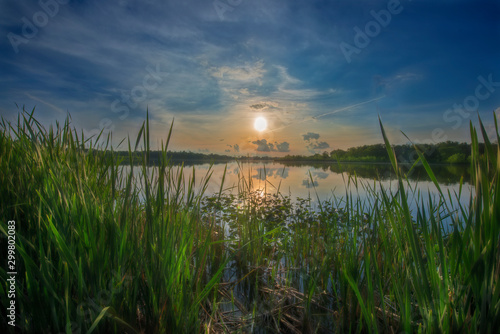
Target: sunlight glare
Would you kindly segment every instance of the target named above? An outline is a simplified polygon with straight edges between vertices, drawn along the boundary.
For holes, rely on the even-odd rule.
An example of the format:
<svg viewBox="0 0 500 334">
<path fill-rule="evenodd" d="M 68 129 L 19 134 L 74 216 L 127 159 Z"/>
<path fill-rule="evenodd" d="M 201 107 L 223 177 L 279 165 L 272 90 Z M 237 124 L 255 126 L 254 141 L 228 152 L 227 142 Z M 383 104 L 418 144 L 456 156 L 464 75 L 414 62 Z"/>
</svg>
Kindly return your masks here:
<svg viewBox="0 0 500 334">
<path fill-rule="evenodd" d="M 265 118 L 263 117 L 259 117 L 255 120 L 254 124 L 254 128 L 258 131 L 261 132 L 265 130 L 266 130 L 267 126 L 267 122 Z"/>
</svg>

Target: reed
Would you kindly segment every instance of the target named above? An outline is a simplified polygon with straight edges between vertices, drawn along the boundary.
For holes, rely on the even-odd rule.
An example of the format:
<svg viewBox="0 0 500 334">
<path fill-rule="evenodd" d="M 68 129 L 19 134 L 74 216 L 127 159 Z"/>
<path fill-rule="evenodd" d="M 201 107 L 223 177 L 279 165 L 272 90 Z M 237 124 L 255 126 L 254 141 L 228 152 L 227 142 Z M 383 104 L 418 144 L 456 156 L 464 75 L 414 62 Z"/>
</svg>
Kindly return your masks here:
<svg viewBox="0 0 500 334">
<path fill-rule="evenodd" d="M 212 170 L 201 176 L 170 163 L 167 153 L 173 122 L 158 165 L 150 165 L 149 118 L 144 122 L 134 142 L 127 141 L 130 166 L 123 166 L 111 144 L 111 137 L 86 138 L 71 128 L 71 119 L 46 129 L 35 119 L 33 111 L 20 113 L 17 124 L 1 121 L 0 150 L 0 231 L 7 236 L 7 220 L 16 220 L 17 324 L 22 333 L 75 333 L 141 332 L 148 333 L 284 332 L 297 333 L 360 332 L 493 332 L 500 324 L 499 147 L 489 139 L 480 119 L 479 128 L 485 150 L 480 149 L 478 131 L 471 125 L 471 163 L 473 191 L 467 205 L 461 204 L 462 184 L 458 193 L 444 193 L 425 158 L 415 145 L 419 158 L 415 164 L 422 164 L 439 193 L 434 197 L 418 192 L 403 172 L 380 123 L 381 131 L 396 177 L 397 190 L 386 189 L 376 181 L 372 184 L 360 181 L 354 174 L 345 178 L 345 196 L 323 201 L 318 198 L 292 198 L 282 193 L 279 186 L 266 181 L 265 188 L 257 191 L 250 175 L 239 174 L 239 183 L 232 192 L 224 186 L 224 175 L 219 193 L 205 194 Z M 0 269 L 3 309 L 8 306 L 5 264 Z M 0 253 L 6 255 L 7 243 L 4 237 L 0 241 Z M 370 195 L 362 201 L 358 193 L 361 189 Z M 2 316 L 2 327 L 15 332 L 6 322 Z M 494 117 L 497 142 L 499 138 L 497 121 Z"/>
</svg>

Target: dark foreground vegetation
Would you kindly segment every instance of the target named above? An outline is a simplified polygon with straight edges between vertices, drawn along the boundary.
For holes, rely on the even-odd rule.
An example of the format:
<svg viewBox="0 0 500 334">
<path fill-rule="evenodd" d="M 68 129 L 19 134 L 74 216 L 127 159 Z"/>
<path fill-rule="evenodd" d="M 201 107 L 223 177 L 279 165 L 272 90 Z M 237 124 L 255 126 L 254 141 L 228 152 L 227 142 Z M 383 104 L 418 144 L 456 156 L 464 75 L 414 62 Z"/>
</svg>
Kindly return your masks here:
<svg viewBox="0 0 500 334">
<path fill-rule="evenodd" d="M 250 179 L 241 174 L 236 195 L 222 191 L 210 197 L 203 193 L 211 173 L 185 180 L 182 167 L 175 168 L 167 158 L 167 141 L 156 166 L 150 171 L 149 124 L 144 122 L 136 141 L 128 142 L 130 160 L 140 159 L 130 172 L 125 173 L 118 155 L 104 153 L 109 147 L 88 147 L 88 139 L 79 137 L 68 123 L 46 130 L 28 113 L 24 112 L 15 126 L 2 121 L 0 137 L 0 228 L 2 328 L 11 333 L 189 333 L 249 332 L 318 333 L 357 332 L 496 332 L 500 325 L 500 213 L 498 147 L 491 144 L 481 124 L 484 152 L 480 151 L 476 130 L 471 127 L 471 183 L 476 188 L 467 206 L 460 205 L 461 193 L 441 193 L 436 199 L 414 194 L 381 127 L 386 149 L 399 184 L 397 192 L 381 187 L 376 190 L 359 183 L 355 177 L 346 180 L 346 197 L 320 203 L 317 210 L 312 209 L 311 198 L 294 201 L 280 193 L 266 194 L 254 189 Z M 10 220 L 16 221 L 15 264 L 17 273 L 15 287 L 15 328 L 7 324 L 8 299 L 7 238 Z M 368 188 L 371 199 L 364 202 L 352 195 L 358 186 Z M 417 150 L 418 158 L 439 190 L 439 184 L 424 156 Z M 410 211 L 410 197 L 419 201 L 418 210 Z M 140 155 L 133 155 L 140 143 L 144 148 Z"/>
</svg>

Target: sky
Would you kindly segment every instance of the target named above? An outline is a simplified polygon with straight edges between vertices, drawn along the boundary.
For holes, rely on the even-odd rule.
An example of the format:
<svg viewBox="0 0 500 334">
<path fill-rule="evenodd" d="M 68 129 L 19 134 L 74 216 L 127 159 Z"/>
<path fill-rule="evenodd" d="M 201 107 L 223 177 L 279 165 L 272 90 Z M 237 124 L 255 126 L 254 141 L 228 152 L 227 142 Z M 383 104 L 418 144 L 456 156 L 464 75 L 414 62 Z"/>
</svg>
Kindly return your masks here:
<svg viewBox="0 0 500 334">
<path fill-rule="evenodd" d="M 378 120 L 380 116 L 392 143 L 399 144 L 408 142 L 402 131 L 414 142 L 469 141 L 469 121 L 477 125 L 478 114 L 493 135 L 493 114 L 500 116 L 500 2 L 496 0 L 383 0 L 337 1 L 305 0 L 203 0 L 170 1 L 150 0 L 89 1 L 55 0 L 27 1 L 0 0 L 0 114 L 6 120 L 15 123 L 22 109 L 35 110 L 35 117 L 47 127 L 70 116 L 73 127 L 87 136 L 112 132 L 114 149 L 127 149 L 120 141 L 129 137 L 133 143 L 149 112 L 152 148 L 157 148 L 166 141 L 170 124 L 175 122 L 169 148 L 173 150 L 238 155 L 280 156 L 288 154 L 311 154 L 382 142 Z M 257 131 L 253 124 L 259 116 L 268 122 L 265 130 Z"/>
</svg>

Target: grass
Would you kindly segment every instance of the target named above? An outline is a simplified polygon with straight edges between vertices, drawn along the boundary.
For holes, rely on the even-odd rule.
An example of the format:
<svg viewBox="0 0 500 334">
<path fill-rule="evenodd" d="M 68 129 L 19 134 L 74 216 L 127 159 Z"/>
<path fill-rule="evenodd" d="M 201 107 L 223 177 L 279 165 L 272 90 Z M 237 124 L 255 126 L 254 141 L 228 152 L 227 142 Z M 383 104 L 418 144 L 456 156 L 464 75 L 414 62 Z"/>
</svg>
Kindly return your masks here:
<svg viewBox="0 0 500 334">
<path fill-rule="evenodd" d="M 173 167 L 166 154 L 171 131 L 163 147 L 160 162 L 152 168 L 149 163 L 149 121 L 144 122 L 135 141 L 127 140 L 130 161 L 137 159 L 133 152 L 142 151 L 141 158 L 125 170 L 110 144 L 112 138 L 86 138 L 70 127 L 70 119 L 46 130 L 35 118 L 34 111 L 21 113 L 15 126 L 2 119 L 0 141 L 0 251 L 4 260 L 7 254 L 7 220 L 16 220 L 16 323 L 22 333 L 109 333 L 277 332 L 290 333 L 366 332 L 493 332 L 500 324 L 500 217 L 498 145 L 492 144 L 480 122 L 480 130 L 486 149 L 480 156 L 478 133 L 471 125 L 471 181 L 475 189 L 466 207 L 459 201 L 462 193 L 443 193 L 430 167 L 419 152 L 419 160 L 440 193 L 435 199 L 416 192 L 400 168 L 381 123 L 381 131 L 397 178 L 398 190 L 394 192 L 381 186 L 364 184 L 353 175 L 346 180 L 346 196 L 320 202 L 316 210 L 310 198 L 293 200 L 279 191 L 279 185 L 269 186 L 273 191 L 256 192 L 250 177 L 241 174 L 236 196 L 222 189 L 216 195 L 204 194 L 212 172 L 187 178 L 182 167 Z M 0 269 L 3 310 L 8 307 L 7 263 L 2 263 Z M 360 188 L 369 193 L 369 199 L 362 201 L 355 195 Z M 6 318 L 2 316 L 2 326 L 14 333 Z M 412 200 L 418 201 L 417 210 L 410 210 Z M 497 142 L 499 132 L 495 117 Z"/>
</svg>

